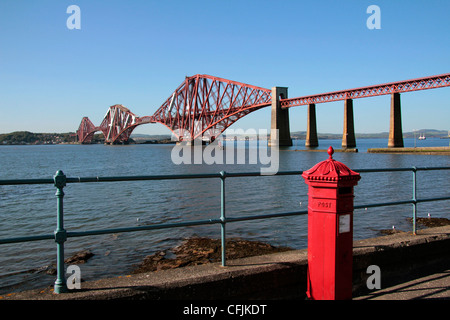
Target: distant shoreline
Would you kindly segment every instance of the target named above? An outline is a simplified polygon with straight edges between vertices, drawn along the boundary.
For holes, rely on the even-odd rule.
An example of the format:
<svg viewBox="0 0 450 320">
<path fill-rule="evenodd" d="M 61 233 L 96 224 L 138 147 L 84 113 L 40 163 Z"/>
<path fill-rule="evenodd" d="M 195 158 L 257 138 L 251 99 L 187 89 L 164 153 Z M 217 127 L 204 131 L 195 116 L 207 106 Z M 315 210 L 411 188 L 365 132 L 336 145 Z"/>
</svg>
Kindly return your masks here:
<svg viewBox="0 0 450 320">
<path fill-rule="evenodd" d="M 0 134 L 0 146 L 5 145 L 59 145 L 78 144 L 75 132 L 61 133 L 34 133 L 26 131 L 17 131 L 10 133 Z M 158 135 L 137 134 L 131 136 L 131 140 L 129 144 L 171 144 L 176 142 L 171 141 L 171 136 L 162 134 Z M 403 138 L 408 139 L 417 137 L 419 133 L 424 135 L 428 138 L 433 139 L 450 139 L 447 131 L 430 129 L 425 129 L 414 132 L 407 132 L 403 133 Z M 364 134 L 355 134 L 356 140 L 369 139 L 379 139 L 388 140 L 388 133 L 384 133 Z M 322 133 L 318 133 L 318 140 L 334 140 L 342 138 L 342 134 Z M 306 132 L 300 131 L 295 132 L 291 132 L 291 138 L 296 141 L 301 140 L 305 140 L 306 136 Z M 99 133 L 94 135 L 92 144 L 104 144 L 103 134 Z M 242 139 L 237 140 L 252 140 L 259 138 L 256 136 L 242 134 Z M 411 152 L 408 149 L 403 152 Z M 227 140 L 225 135 L 225 141 Z"/>
<path fill-rule="evenodd" d="M 385 153 L 406 154 L 412 154 L 435 155 L 450 155 L 450 147 L 411 147 L 407 148 L 369 148 L 366 153 Z"/>
</svg>

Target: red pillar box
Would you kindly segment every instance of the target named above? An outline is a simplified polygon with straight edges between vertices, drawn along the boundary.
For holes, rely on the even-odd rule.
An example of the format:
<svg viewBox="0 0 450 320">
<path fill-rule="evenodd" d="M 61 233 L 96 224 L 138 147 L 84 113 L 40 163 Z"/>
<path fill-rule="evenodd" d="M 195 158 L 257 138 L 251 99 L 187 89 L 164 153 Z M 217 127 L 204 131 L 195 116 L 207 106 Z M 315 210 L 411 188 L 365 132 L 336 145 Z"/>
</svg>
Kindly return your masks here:
<svg viewBox="0 0 450 320">
<path fill-rule="evenodd" d="M 327 150 L 330 158 L 317 164 L 312 168 L 306 171 L 301 175 L 309 186 L 308 197 L 308 276 L 307 297 L 312 300 L 339 300 L 352 298 L 352 274 L 353 222 L 353 188 L 360 179 L 360 175 L 332 158 L 334 151 L 332 147 Z"/>
</svg>

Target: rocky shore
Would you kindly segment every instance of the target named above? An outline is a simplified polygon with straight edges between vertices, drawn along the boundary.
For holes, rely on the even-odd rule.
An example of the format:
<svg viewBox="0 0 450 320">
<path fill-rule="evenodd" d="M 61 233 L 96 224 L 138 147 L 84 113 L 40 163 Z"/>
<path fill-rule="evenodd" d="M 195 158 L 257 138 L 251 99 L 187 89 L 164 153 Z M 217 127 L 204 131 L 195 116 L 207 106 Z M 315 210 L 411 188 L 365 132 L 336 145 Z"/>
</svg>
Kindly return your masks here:
<svg viewBox="0 0 450 320">
<path fill-rule="evenodd" d="M 416 223 L 419 228 L 431 228 L 443 226 L 450 225 L 450 220 L 446 218 L 437 218 L 433 217 L 421 218 L 420 217 L 416 219 Z M 381 235 L 386 235 L 404 232 L 404 231 L 397 229 L 394 227 L 391 229 L 386 229 L 380 230 Z M 407 218 L 407 219 L 411 224 L 412 222 L 412 218 Z"/>
<path fill-rule="evenodd" d="M 145 257 L 141 263 L 137 264 L 132 272 L 133 274 L 147 272 L 155 271 L 202 264 L 221 261 L 221 240 L 200 237 L 186 239 L 180 246 L 168 250 L 160 251 L 156 253 Z M 236 238 L 226 239 L 226 259 L 235 259 L 286 251 L 294 249 L 287 247 L 276 247 L 269 244 L 257 241 L 253 241 Z"/>
</svg>

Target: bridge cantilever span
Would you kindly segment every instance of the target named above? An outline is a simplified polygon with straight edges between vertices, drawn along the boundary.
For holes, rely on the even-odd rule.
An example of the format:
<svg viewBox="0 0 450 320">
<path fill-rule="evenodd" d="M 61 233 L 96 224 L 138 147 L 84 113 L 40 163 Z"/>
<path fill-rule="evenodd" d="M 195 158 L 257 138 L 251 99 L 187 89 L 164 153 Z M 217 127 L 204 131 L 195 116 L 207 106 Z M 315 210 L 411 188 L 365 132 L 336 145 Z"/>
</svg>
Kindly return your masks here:
<svg viewBox="0 0 450 320">
<path fill-rule="evenodd" d="M 186 77 L 184 81 L 152 116 L 154 121 L 163 124 L 171 130 L 176 139 L 180 140 L 193 140 L 203 138 L 212 141 L 236 121 L 249 113 L 271 104 L 271 90 L 221 78 L 207 75 L 196 75 L 191 77 Z"/>
<path fill-rule="evenodd" d="M 270 105 L 272 99 L 271 90 L 217 77 L 206 75 L 197 75 L 190 77 L 186 77 L 184 81 L 169 97 L 152 116 L 138 117 L 125 107 L 121 105 L 114 105 L 109 108 L 100 126 L 96 128 L 85 116 L 77 132 L 78 142 L 90 144 L 94 131 L 102 131 L 105 138 L 105 143 L 127 143 L 132 132 L 136 126 L 147 123 L 161 123 L 171 130 L 174 136 L 178 141 L 200 139 L 212 141 L 231 125 L 239 119 L 251 112 Z"/>
<path fill-rule="evenodd" d="M 174 136 L 178 141 L 200 139 L 212 141 L 235 122 L 251 112 L 271 105 L 272 109 L 271 128 L 276 130 L 275 136 L 271 136 L 270 145 L 275 142 L 281 146 L 293 145 L 290 137 L 288 108 L 297 106 L 308 105 L 308 117 L 306 143 L 307 147 L 318 147 L 315 104 L 336 101 L 345 100 L 344 117 L 344 128 L 342 144 L 342 148 L 351 148 L 356 146 L 355 138 L 353 112 L 353 99 L 391 94 L 391 115 L 389 141 L 388 147 L 403 147 L 401 120 L 400 93 L 444 87 L 450 86 L 450 73 L 440 75 L 344 90 L 293 98 L 287 98 L 287 88 L 281 87 L 275 87 L 267 89 L 208 75 L 196 75 L 187 77 L 152 116 L 139 117 L 122 105 L 117 104 L 109 108 L 100 126 L 95 126 L 87 117 L 83 118 L 77 132 L 78 142 L 83 143 L 90 143 L 95 132 L 100 130 L 105 138 L 105 143 L 111 144 L 120 143 L 127 143 L 133 130 L 139 125 L 150 123 L 161 123 L 171 130 Z"/>
</svg>

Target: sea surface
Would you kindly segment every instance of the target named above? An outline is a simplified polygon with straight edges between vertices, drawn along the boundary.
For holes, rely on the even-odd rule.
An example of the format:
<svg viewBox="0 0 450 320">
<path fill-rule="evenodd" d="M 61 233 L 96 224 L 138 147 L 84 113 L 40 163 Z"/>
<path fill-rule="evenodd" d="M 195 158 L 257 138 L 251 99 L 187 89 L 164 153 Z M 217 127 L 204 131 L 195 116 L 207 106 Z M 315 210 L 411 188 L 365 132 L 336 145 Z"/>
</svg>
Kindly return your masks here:
<svg viewBox="0 0 450 320">
<path fill-rule="evenodd" d="M 220 179 L 215 179 L 176 180 L 68 184 L 64 189 L 64 228 L 69 232 L 220 218 Z M 247 158 L 244 164 L 175 164 L 171 157 L 174 145 L 150 145 L 116 146 L 94 145 L 60 145 L 0 146 L 0 180 L 11 179 L 52 178 L 57 170 L 61 170 L 69 177 L 92 177 L 175 174 L 234 172 L 258 172 L 267 164 L 253 163 Z M 186 238 L 197 236 L 220 238 L 220 225 L 202 226 L 69 238 L 65 244 L 65 258 L 81 250 L 90 250 L 94 255 L 87 263 L 80 265 L 82 279 L 87 280 L 130 274 L 134 266 L 147 255 L 179 245 Z M 233 217 L 307 210 L 307 186 L 300 175 L 233 178 L 226 179 L 226 216 Z M 56 206 L 55 187 L 51 185 L 20 185 L 16 186 L 0 186 L 0 239 L 53 233 L 56 227 Z M 32 242 L 0 245 L 0 294 L 48 286 L 54 283 L 55 275 L 48 275 L 43 270 L 56 262 L 56 245 L 52 239 Z M 302 216 L 257 220 L 227 224 L 226 236 L 267 242 L 274 245 L 303 249 L 307 244 L 307 215 Z M 386 139 L 358 139 L 358 153 L 336 153 L 332 156 L 352 169 L 450 166 L 450 156 L 399 154 L 369 154 L 366 149 L 387 146 Z M 362 173 L 360 182 L 355 188 L 355 205 L 412 199 L 412 172 L 385 173 Z M 354 210 L 354 240 L 379 236 L 381 230 L 395 228 L 405 231 L 412 231 L 412 225 L 407 219 L 412 216 L 412 204 Z M 294 146 L 279 151 L 279 171 L 306 170 L 329 157 L 326 152 L 295 152 L 304 149 L 304 140 L 294 140 Z M 450 191 L 450 171 L 418 172 L 417 198 L 448 196 Z M 418 203 L 418 217 L 450 217 L 450 201 Z M 430 139 L 424 140 L 404 139 L 405 147 L 422 146 L 448 146 L 449 139 Z M 321 140 L 319 149 L 340 148 L 341 140 Z M 256 148 L 242 141 L 235 144 L 235 152 Z M 230 142 L 225 142 L 225 150 L 231 148 Z"/>
</svg>

